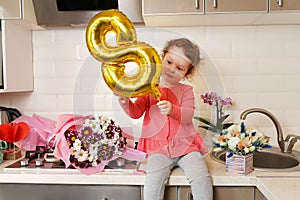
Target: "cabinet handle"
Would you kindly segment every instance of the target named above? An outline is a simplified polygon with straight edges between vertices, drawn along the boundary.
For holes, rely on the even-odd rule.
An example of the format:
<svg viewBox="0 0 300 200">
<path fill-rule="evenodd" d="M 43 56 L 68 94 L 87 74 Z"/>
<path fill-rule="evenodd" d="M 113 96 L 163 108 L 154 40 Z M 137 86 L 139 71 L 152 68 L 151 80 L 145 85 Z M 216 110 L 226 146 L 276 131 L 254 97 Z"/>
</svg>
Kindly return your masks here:
<svg viewBox="0 0 300 200">
<path fill-rule="evenodd" d="M 195 8 L 198 9 L 199 9 L 199 0 L 195 0 Z"/>
<path fill-rule="evenodd" d="M 213 0 L 213 7 L 216 8 L 217 8 L 217 0 Z"/>
<path fill-rule="evenodd" d="M 281 7 L 283 6 L 283 0 L 277 0 L 277 5 Z"/>
</svg>

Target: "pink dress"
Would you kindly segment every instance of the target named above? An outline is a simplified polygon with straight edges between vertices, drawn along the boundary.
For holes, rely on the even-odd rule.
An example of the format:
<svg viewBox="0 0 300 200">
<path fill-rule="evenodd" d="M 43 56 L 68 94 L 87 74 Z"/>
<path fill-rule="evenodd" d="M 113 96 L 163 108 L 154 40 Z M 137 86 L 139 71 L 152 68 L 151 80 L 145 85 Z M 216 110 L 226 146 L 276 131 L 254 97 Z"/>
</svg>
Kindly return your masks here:
<svg viewBox="0 0 300 200">
<path fill-rule="evenodd" d="M 168 117 L 161 114 L 159 109 L 156 104 L 158 101 L 152 98 L 152 96 L 146 96 L 138 97 L 135 102 L 129 101 L 129 104 L 121 104 L 125 112 L 131 117 L 135 119 L 142 117 L 144 114 L 144 118 L 141 136 L 138 141 L 138 150 L 145 152 L 149 155 L 155 153 L 161 153 L 171 158 L 185 155 L 193 151 L 200 151 L 202 155 L 207 153 L 207 149 L 205 146 L 201 137 L 194 127 L 192 121 L 194 114 L 194 96 L 193 89 L 191 86 L 183 84 L 178 84 L 170 88 L 159 88 L 162 95 L 160 100 L 169 100 L 172 104 L 172 112 Z"/>
</svg>

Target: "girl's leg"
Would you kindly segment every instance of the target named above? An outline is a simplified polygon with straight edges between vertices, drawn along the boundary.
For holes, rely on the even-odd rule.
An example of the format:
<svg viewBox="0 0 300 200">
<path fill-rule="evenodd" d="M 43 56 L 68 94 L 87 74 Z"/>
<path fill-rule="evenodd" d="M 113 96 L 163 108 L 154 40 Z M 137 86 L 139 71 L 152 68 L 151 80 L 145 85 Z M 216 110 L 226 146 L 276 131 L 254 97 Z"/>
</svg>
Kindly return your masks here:
<svg viewBox="0 0 300 200">
<path fill-rule="evenodd" d="M 177 164 L 182 168 L 191 186 L 191 188 L 193 195 L 193 199 L 196 200 L 212 200 L 213 198 L 212 186 L 210 174 L 209 173 L 205 162 L 200 153 L 201 152 L 191 152 L 180 159 Z"/>
<path fill-rule="evenodd" d="M 171 159 L 164 155 L 160 154 L 153 154 L 148 157 L 147 166 L 147 173 L 145 178 L 144 195 L 144 200 L 163 200 L 164 195 L 165 185 L 167 183 L 170 173 L 171 170 L 174 166 L 172 159 Z"/>
</svg>

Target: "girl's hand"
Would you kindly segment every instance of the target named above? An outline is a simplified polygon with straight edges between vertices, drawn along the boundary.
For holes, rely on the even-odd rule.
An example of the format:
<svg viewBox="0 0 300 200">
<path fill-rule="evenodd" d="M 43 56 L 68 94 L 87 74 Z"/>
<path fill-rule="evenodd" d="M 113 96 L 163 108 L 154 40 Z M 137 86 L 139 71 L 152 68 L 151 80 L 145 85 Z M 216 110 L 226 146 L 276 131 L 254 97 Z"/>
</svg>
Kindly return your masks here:
<svg viewBox="0 0 300 200">
<path fill-rule="evenodd" d="M 172 110 L 172 106 L 171 102 L 170 102 L 166 100 L 162 100 L 161 102 L 160 100 L 157 104 L 158 108 L 159 108 L 162 115 L 166 115 L 166 116 L 171 114 Z"/>
</svg>

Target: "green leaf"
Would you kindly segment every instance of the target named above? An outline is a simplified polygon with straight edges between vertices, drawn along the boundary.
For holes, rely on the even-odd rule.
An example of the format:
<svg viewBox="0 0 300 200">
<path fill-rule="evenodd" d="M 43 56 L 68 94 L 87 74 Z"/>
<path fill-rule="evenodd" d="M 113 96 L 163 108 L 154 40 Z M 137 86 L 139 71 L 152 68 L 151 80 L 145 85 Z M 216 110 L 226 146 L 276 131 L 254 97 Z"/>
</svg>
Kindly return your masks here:
<svg viewBox="0 0 300 200">
<path fill-rule="evenodd" d="M 223 116 L 218 120 L 224 122 L 229 116 L 231 114 L 228 114 Z"/>
<path fill-rule="evenodd" d="M 223 129 L 226 129 L 233 125 L 235 123 L 227 123 L 223 124 Z"/>
<path fill-rule="evenodd" d="M 225 115 L 218 119 L 216 126 L 220 128 L 221 130 L 225 128 L 221 128 L 223 127 L 223 122 L 228 118 L 229 114 L 228 114 L 226 115 Z"/>
<path fill-rule="evenodd" d="M 217 129 L 213 127 L 203 126 L 199 126 L 197 127 L 202 128 L 213 132 L 217 133 Z"/>
<path fill-rule="evenodd" d="M 194 117 L 194 119 L 196 119 L 205 124 L 210 126 L 214 126 L 215 125 L 211 123 L 205 119 L 200 117 Z"/>
</svg>

